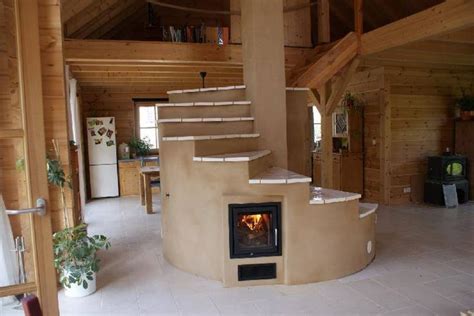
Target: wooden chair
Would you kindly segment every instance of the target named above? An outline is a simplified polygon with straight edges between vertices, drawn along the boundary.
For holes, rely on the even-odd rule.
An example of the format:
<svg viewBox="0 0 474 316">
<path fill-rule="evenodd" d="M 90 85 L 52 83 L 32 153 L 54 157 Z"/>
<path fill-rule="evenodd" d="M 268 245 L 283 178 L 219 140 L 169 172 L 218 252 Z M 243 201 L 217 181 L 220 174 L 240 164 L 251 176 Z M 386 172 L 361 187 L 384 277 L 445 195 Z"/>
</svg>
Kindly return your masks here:
<svg viewBox="0 0 474 316">
<path fill-rule="evenodd" d="M 43 315 L 40 304 L 38 298 L 34 295 L 29 295 L 24 298 L 21 301 L 23 307 L 24 313 L 25 316 L 43 316 Z"/>
</svg>

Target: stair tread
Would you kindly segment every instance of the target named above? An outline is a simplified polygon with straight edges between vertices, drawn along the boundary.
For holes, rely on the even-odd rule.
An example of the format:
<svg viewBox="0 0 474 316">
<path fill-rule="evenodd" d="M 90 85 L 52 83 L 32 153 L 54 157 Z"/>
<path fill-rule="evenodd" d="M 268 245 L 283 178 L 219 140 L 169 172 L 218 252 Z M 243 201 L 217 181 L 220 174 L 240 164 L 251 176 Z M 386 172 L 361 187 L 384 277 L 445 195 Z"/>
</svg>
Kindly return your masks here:
<svg viewBox="0 0 474 316">
<path fill-rule="evenodd" d="M 311 182 L 311 178 L 285 169 L 276 167 L 273 167 L 266 170 L 255 177 L 249 180 L 249 184 L 284 184 L 303 183 L 307 183 Z"/>
<path fill-rule="evenodd" d="M 363 218 L 373 213 L 377 210 L 378 206 L 378 204 L 374 203 L 365 203 L 359 202 L 359 218 Z"/>
<path fill-rule="evenodd" d="M 161 139 L 164 141 L 184 141 L 205 140 L 212 140 L 225 139 L 246 138 L 255 138 L 260 136 L 260 134 L 256 133 L 252 133 L 250 134 L 232 134 L 210 135 L 205 135 L 183 136 L 165 136 Z"/>
<path fill-rule="evenodd" d="M 220 106 L 241 105 L 250 105 L 251 101 L 242 100 L 238 100 L 236 101 L 227 101 L 197 102 L 189 102 L 167 103 L 156 103 L 155 105 L 158 107 L 195 107 L 216 106 Z"/>
<path fill-rule="evenodd" d="M 224 154 L 212 155 L 197 157 L 193 157 L 193 161 L 202 162 L 234 162 L 251 161 L 265 156 L 270 154 L 272 152 L 269 150 L 257 150 L 259 151 L 254 151 L 234 153 L 228 153 Z"/>
<path fill-rule="evenodd" d="M 203 88 L 191 89 L 179 90 L 175 90 L 167 91 L 167 94 L 178 94 L 187 93 L 206 92 L 222 91 L 235 90 L 244 89 L 247 87 L 244 85 L 236 85 L 232 86 L 217 87 Z"/>
<path fill-rule="evenodd" d="M 361 194 L 330 189 L 318 187 L 310 187 L 310 204 L 326 204 L 333 203 L 342 202 L 359 199 L 361 198 Z"/>
<path fill-rule="evenodd" d="M 160 119 L 158 120 L 158 124 L 169 123 L 202 123 L 223 122 L 231 122 L 248 121 L 252 121 L 255 119 L 252 117 L 206 117 L 204 118 L 196 117 L 194 118 L 178 118 Z"/>
</svg>

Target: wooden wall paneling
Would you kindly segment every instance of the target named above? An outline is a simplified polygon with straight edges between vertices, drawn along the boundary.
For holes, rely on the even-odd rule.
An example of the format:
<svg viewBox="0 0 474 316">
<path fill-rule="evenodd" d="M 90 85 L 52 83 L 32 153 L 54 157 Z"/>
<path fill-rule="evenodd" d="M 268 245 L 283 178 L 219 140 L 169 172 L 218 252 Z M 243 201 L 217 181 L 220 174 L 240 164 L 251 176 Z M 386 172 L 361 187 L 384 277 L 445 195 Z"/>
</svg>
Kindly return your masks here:
<svg viewBox="0 0 474 316">
<path fill-rule="evenodd" d="M 57 2 L 52 2 L 48 0 L 39 0 L 39 24 L 41 56 L 41 64 L 43 83 L 43 99 L 44 111 L 46 144 L 48 153 L 53 153 L 52 139 L 56 139 L 59 143 L 63 165 L 66 174 L 70 174 L 69 147 L 69 138 L 67 124 L 67 109 L 65 89 L 64 64 L 60 11 L 60 4 Z M 50 186 L 50 201 L 52 208 L 52 216 L 53 230 L 56 231 L 64 227 L 59 190 Z M 69 217 L 72 218 L 73 214 L 72 192 L 66 189 L 66 198 Z"/>
<path fill-rule="evenodd" d="M 298 10 L 284 13 L 284 42 L 285 46 L 304 47 L 312 47 L 311 32 L 311 17 L 310 6 Z M 240 15 L 232 15 L 230 21 L 231 43 L 242 43 L 241 32 L 241 19 Z M 284 0 L 284 8 L 291 7 L 298 5 L 310 4 L 310 0 Z M 240 11 L 240 0 L 230 0 L 230 6 L 231 10 Z"/>
<path fill-rule="evenodd" d="M 363 198 L 367 201 L 381 203 L 381 145 L 381 126 L 380 122 L 382 114 L 380 102 L 381 100 L 381 94 L 385 87 L 385 73 L 383 67 L 361 70 L 353 75 L 352 79 L 348 87 L 348 90 L 359 97 L 365 102 L 364 107 L 364 132 L 363 136 L 364 146 L 364 151 L 362 155 L 363 163 Z"/>
<path fill-rule="evenodd" d="M 384 89 L 381 90 L 379 94 L 380 116 L 380 141 L 381 139 L 380 148 L 380 172 L 381 194 L 380 198 L 382 203 L 386 204 L 390 204 L 391 174 L 391 168 L 390 166 L 392 157 L 391 154 L 392 149 L 391 140 L 391 111 L 390 88 L 389 84 L 386 80 L 384 84 Z"/>
</svg>

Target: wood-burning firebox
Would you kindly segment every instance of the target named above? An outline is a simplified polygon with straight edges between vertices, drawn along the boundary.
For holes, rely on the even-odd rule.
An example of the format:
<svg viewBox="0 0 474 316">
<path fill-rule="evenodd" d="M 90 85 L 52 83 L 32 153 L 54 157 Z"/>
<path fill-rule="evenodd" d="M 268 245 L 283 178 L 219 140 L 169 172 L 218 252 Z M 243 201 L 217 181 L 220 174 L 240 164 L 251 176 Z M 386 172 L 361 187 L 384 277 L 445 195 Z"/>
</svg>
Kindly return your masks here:
<svg viewBox="0 0 474 316">
<path fill-rule="evenodd" d="M 273 203 L 245 204 L 229 204 L 229 232 L 230 258 L 244 258 L 268 256 L 279 256 L 282 254 L 281 241 L 281 203 Z"/>
</svg>

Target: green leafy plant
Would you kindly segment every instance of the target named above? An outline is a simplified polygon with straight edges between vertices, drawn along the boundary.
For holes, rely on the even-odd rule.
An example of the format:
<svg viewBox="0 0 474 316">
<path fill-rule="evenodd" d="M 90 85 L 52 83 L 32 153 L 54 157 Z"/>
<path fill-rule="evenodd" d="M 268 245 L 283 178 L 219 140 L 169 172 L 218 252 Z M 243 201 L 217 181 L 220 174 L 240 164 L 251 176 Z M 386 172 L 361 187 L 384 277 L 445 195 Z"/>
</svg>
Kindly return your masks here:
<svg viewBox="0 0 474 316">
<path fill-rule="evenodd" d="M 474 96 L 466 94 L 465 94 L 463 90 L 462 96 L 456 100 L 456 104 L 460 109 L 462 111 L 474 111 Z"/>
<path fill-rule="evenodd" d="M 58 141 L 54 139 L 52 140 L 55 156 L 57 157 L 52 158 L 48 155 L 46 159 L 47 163 L 47 178 L 49 183 L 53 185 L 58 187 L 60 190 L 62 207 L 63 209 L 64 223 L 66 228 L 70 227 L 69 226 L 69 221 L 66 200 L 65 187 L 72 188 L 71 182 L 66 176 L 64 170 L 62 166 L 60 153 Z"/>
<path fill-rule="evenodd" d="M 353 110 L 360 110 L 363 108 L 364 104 L 363 100 L 354 95 L 349 92 L 346 92 L 341 102 L 341 104 L 346 111 Z"/>
<path fill-rule="evenodd" d="M 151 150 L 151 143 L 147 137 L 143 139 L 137 138 L 138 137 L 134 137 L 130 140 L 129 144 L 130 148 L 139 156 L 145 156 L 149 154 Z"/>
<path fill-rule="evenodd" d="M 99 271 L 100 265 L 100 261 L 97 257 L 97 251 L 101 249 L 107 249 L 111 246 L 109 240 L 103 235 L 87 236 L 87 224 L 80 224 L 80 225 L 57 232 L 53 235 L 54 263 L 55 267 L 60 273 L 60 283 L 65 287 L 70 288 L 72 284 L 82 285 L 84 289 L 88 289 L 88 281 L 92 281 L 94 277 L 94 273 Z"/>
</svg>

